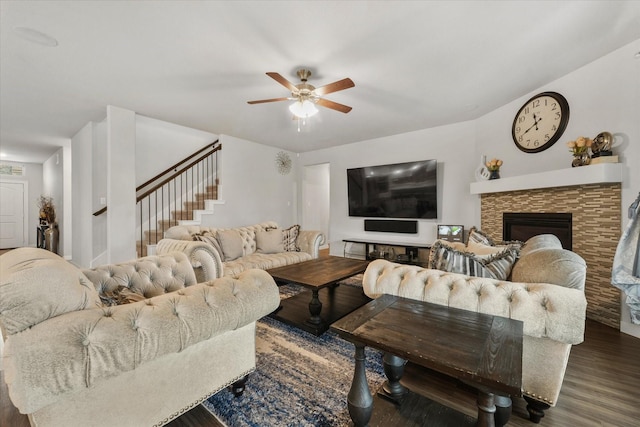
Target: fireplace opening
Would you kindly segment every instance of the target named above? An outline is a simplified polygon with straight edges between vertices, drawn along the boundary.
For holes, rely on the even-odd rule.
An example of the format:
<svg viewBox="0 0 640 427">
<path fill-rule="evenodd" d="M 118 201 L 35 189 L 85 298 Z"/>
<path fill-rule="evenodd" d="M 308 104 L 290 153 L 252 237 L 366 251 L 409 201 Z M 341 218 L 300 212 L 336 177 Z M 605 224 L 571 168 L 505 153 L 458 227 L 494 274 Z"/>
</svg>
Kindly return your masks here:
<svg viewBox="0 0 640 427">
<path fill-rule="evenodd" d="M 572 213 L 503 213 L 503 240 L 507 241 L 512 240 L 517 240 L 524 241 L 536 235 L 543 234 L 552 234 L 558 237 L 564 249 L 572 250 Z"/>
</svg>

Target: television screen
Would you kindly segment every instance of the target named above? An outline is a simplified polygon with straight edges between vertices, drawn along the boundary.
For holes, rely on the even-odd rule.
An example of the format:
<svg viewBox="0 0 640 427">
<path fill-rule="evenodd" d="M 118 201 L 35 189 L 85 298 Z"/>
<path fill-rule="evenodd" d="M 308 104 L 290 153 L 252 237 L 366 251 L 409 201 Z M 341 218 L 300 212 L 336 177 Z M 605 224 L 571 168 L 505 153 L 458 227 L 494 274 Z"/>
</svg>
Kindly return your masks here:
<svg viewBox="0 0 640 427">
<path fill-rule="evenodd" d="M 424 160 L 404 163 L 347 169 L 349 216 L 368 217 L 431 219 L 437 218 L 437 160 Z"/>
</svg>

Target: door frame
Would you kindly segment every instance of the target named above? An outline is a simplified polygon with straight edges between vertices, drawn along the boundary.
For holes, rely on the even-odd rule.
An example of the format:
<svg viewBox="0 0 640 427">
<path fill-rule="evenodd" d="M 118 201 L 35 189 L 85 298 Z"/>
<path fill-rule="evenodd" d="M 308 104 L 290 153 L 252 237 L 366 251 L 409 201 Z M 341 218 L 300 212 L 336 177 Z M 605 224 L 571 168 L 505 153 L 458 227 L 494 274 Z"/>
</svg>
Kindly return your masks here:
<svg viewBox="0 0 640 427">
<path fill-rule="evenodd" d="M 28 181 L 23 179 L 10 179 L 0 178 L 0 184 L 7 183 L 19 183 L 23 185 L 23 224 L 22 243 L 21 247 L 29 246 L 29 208 Z"/>
</svg>

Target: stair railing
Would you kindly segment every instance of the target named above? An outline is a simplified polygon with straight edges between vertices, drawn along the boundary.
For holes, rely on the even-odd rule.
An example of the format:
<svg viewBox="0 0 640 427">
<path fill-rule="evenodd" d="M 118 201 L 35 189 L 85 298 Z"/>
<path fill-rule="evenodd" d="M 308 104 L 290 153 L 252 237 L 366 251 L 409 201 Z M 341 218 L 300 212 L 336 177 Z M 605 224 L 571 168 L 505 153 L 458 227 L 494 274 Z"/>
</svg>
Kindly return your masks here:
<svg viewBox="0 0 640 427">
<path fill-rule="evenodd" d="M 216 140 L 147 181 L 136 188 L 136 206 L 140 246 L 137 250 L 138 256 L 145 256 L 147 252 L 146 244 L 153 244 L 163 237 L 164 233 L 170 226 L 177 225 L 179 220 L 192 219 L 192 209 L 204 208 L 204 199 L 217 199 L 218 171 L 218 153 L 223 146 Z M 92 215 L 96 216 L 108 211 L 106 206 Z M 185 206 L 188 211 L 185 215 Z M 197 194 L 204 195 L 199 198 Z"/>
</svg>

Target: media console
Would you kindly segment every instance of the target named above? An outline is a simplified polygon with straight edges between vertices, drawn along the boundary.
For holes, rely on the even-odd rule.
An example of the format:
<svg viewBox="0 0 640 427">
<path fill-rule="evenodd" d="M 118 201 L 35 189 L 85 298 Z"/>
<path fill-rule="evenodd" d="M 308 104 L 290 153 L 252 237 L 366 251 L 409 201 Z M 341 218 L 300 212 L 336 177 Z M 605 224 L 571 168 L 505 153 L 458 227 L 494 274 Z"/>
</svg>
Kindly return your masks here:
<svg viewBox="0 0 640 427">
<path fill-rule="evenodd" d="M 365 259 L 370 260 L 382 258 L 393 262 L 426 266 L 428 256 L 428 252 L 431 248 L 431 244 L 424 244 L 393 242 L 386 242 L 377 240 L 373 240 L 354 238 L 342 239 L 344 244 L 343 253 L 344 257 L 355 257 L 362 256 L 362 253 L 351 252 L 347 249 L 348 244 L 364 245 L 364 255 Z M 398 253 L 390 254 L 389 248 L 400 248 L 404 249 L 404 253 Z M 379 248 L 383 248 L 381 251 Z"/>
</svg>

